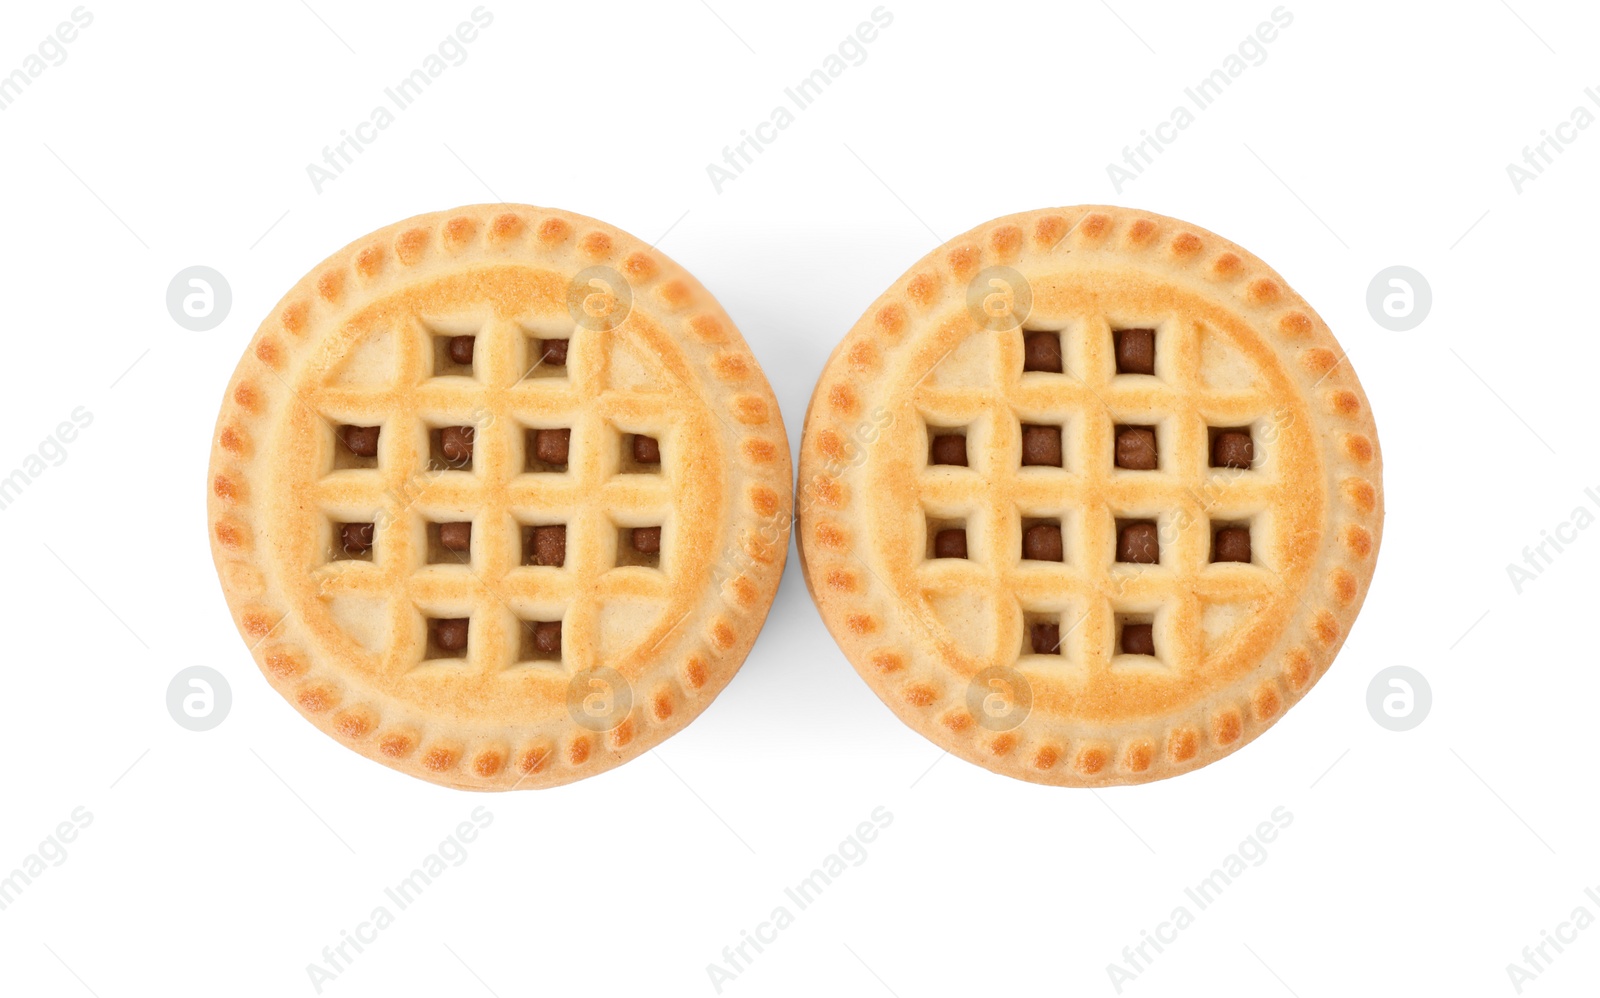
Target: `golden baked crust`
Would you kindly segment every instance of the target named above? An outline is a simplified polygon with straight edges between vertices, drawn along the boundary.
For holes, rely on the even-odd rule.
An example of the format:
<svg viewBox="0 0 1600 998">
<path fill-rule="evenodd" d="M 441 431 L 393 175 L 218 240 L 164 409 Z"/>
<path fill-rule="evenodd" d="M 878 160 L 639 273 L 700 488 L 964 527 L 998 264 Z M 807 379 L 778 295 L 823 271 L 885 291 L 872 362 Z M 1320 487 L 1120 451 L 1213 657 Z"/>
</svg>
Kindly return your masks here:
<svg viewBox="0 0 1600 998">
<path fill-rule="evenodd" d="M 270 683 L 311 722 L 355 751 L 411 775 L 450 786 L 487 790 L 552 786 L 601 772 L 650 748 L 691 721 L 727 683 L 750 650 L 772 601 L 786 558 L 792 481 L 785 433 L 770 386 L 730 318 L 690 275 L 643 241 L 597 220 L 557 210 L 501 203 L 417 216 L 361 238 L 314 268 L 275 307 L 253 338 L 226 391 L 215 432 L 208 479 L 208 523 L 213 555 L 234 620 Z M 533 463 L 531 429 L 560 427 L 572 431 L 566 471 Z M 529 565 L 527 527 L 566 524 L 564 563 Z M 475 428 L 468 467 L 439 464 L 438 432 L 457 425 Z M 470 551 L 442 558 L 437 523 L 471 522 Z M 560 620 L 558 657 L 530 654 L 531 626 Z M 379 425 L 376 456 L 358 459 L 339 433 Z M 655 566 L 632 548 L 632 527 L 662 527 Z M 628 465 L 633 433 L 659 440 L 659 463 Z M 468 618 L 465 651 L 451 651 L 436 622 Z M 373 524 L 371 549 L 340 542 L 344 523 Z M 475 336 L 470 364 L 459 366 L 446 351 L 454 335 Z M 543 340 L 570 339 L 565 370 L 550 362 Z"/>
<path fill-rule="evenodd" d="M 872 305 L 833 352 L 807 411 L 799 462 L 799 547 L 806 581 L 829 629 L 858 672 L 903 721 L 952 753 L 1008 776 L 1055 785 L 1102 786 L 1157 780 L 1210 763 L 1251 741 L 1306 693 L 1331 663 L 1357 615 L 1372 575 L 1382 528 L 1381 457 L 1364 391 L 1326 324 L 1273 270 L 1239 246 L 1181 221 L 1122 207 L 1084 206 L 1024 212 L 988 222 L 928 253 Z M 1117 467 L 1113 441 L 1128 426 L 1154 426 L 1160 457 L 1155 471 Z M 1118 373 L 1116 330 L 1155 328 L 1155 373 Z M 1023 424 L 1061 426 L 1062 467 L 1021 467 Z M 1126 522 L 1146 520 L 1159 532 L 1159 564 L 1120 562 L 1116 543 Z M 1060 331 L 1064 372 L 1025 371 L 1025 334 Z M 1212 440 L 1219 431 L 1242 428 L 1253 437 L 1253 465 L 1214 468 Z M 1063 561 L 1024 559 L 1024 530 L 1028 524 L 1060 525 Z M 937 430 L 966 437 L 968 468 L 929 463 Z M 1224 528 L 1245 529 L 1251 541 L 1248 563 L 1212 562 Z M 934 557 L 931 534 L 964 529 L 967 556 Z M 1060 643 L 1035 653 L 1034 624 L 1057 625 Z M 1156 651 L 1128 654 L 1144 647 L 1123 625 L 1148 623 Z"/>
</svg>

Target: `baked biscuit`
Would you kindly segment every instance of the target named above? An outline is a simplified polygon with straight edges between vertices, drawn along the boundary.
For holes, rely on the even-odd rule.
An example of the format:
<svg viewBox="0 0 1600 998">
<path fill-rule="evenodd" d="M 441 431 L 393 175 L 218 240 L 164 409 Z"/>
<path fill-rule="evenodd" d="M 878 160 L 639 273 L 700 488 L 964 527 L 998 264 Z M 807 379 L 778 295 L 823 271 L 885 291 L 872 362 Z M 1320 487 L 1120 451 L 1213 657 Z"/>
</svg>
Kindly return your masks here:
<svg viewBox="0 0 1600 998">
<path fill-rule="evenodd" d="M 645 242 L 602 222 L 554 209 L 499 204 L 421 215 L 363 237 L 317 266 L 284 297 L 257 331 L 227 388 L 215 431 L 208 480 L 208 523 L 213 553 L 234 621 L 270 683 L 313 724 L 357 752 L 416 777 L 455 787 L 489 790 L 551 786 L 598 773 L 645 751 L 692 720 L 728 682 L 757 638 L 786 561 L 792 477 L 784 429 L 771 388 L 729 316 L 690 275 Z"/>
<path fill-rule="evenodd" d="M 993 220 L 932 251 L 878 299 L 838 345 L 818 382 L 807 413 L 799 463 L 799 544 L 806 581 L 835 641 L 881 699 L 906 723 L 951 753 L 998 772 L 1042 784 L 1093 786 L 1146 782 L 1195 769 L 1236 750 L 1270 726 L 1321 677 L 1349 632 L 1371 580 L 1382 528 L 1381 460 L 1373 418 L 1360 384 L 1328 327 L 1282 278 L 1246 250 L 1197 227 L 1145 211 L 1090 206 L 1034 211 Z"/>
</svg>

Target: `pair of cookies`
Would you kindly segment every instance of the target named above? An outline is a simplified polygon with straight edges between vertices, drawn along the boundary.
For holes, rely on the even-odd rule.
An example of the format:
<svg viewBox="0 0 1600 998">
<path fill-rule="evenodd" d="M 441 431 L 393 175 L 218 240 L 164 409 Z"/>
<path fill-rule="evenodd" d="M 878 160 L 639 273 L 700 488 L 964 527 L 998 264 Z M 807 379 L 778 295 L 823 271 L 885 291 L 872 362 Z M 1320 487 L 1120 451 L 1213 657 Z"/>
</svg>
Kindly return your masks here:
<svg viewBox="0 0 1600 998">
<path fill-rule="evenodd" d="M 316 726 L 367 757 L 434 782 L 476 790 L 550 786 L 595 774 L 645 751 L 695 718 L 742 664 L 773 602 L 795 524 L 805 577 L 829 630 L 864 679 L 905 722 L 960 757 L 1032 782 L 1088 786 L 1149 781 L 1205 765 L 1251 740 L 1305 693 L 1331 662 L 1365 595 L 1382 529 L 1380 463 L 1374 426 L 1360 386 L 1327 326 L 1271 269 L 1237 246 L 1177 220 L 1115 207 L 1052 209 L 996 219 L 931 252 L 867 310 L 826 364 L 805 419 L 797 490 L 780 411 L 757 362 L 727 314 L 691 276 L 644 242 L 596 220 L 552 209 L 496 204 L 415 217 L 362 238 L 317 266 L 285 296 L 256 334 L 227 389 L 210 456 L 208 515 L 213 553 L 233 616 L 269 682 Z"/>
</svg>

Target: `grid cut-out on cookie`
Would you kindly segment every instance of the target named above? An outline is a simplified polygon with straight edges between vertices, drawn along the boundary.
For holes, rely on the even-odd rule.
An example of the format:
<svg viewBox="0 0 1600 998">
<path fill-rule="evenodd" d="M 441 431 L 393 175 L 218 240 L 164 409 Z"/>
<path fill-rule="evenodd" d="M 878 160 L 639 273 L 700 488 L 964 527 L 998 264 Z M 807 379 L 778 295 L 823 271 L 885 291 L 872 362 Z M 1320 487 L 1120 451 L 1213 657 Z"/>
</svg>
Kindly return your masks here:
<svg viewBox="0 0 1600 998">
<path fill-rule="evenodd" d="M 966 509 L 967 561 L 933 563 L 932 538 L 937 518 L 923 513 L 930 543 L 913 568 L 929 597 L 983 594 L 998 619 L 997 652 L 1015 646 L 1019 657 L 1031 655 L 1035 626 L 1071 628 L 1087 669 L 1106 671 L 1113 661 L 1186 671 L 1197 668 L 1204 654 L 1202 617 L 1213 604 L 1245 604 L 1272 594 L 1275 538 L 1253 529 L 1251 558 L 1228 571 L 1215 571 L 1215 528 L 1248 523 L 1288 499 L 1276 478 L 1264 471 L 1259 447 L 1249 467 L 1217 467 L 1213 457 L 1219 427 L 1245 430 L 1272 420 L 1272 397 L 1260 389 L 1216 389 L 1208 383 L 1200 324 L 1173 316 L 1139 318 L 1079 314 L 1061 323 L 1061 354 L 1083 361 L 1048 379 L 1027 370 L 1025 334 L 984 333 L 998 383 L 973 388 L 921 383 L 913 400 L 928 426 L 958 426 L 986 418 L 995 433 L 985 450 L 968 454 L 976 475 L 953 476 L 928 467 L 918 473 L 915 498 L 923 509 Z M 1154 377 L 1127 377 L 1127 356 L 1118 358 L 1118 330 L 1152 329 Z M 1153 563 L 1117 559 L 1120 527 L 1152 524 L 1160 559 Z M 1042 459 L 1035 439 L 1031 457 L 1023 435 L 1032 427 L 1060 428 L 1061 473 L 1055 467 L 1054 438 Z M 1068 624 L 1044 619 L 1031 608 L 1065 600 L 1082 609 Z M 1148 431 L 1140 440 L 1124 437 L 1119 465 L 1117 436 L 1131 428 Z M 1022 514 L 1019 510 L 1074 509 L 1065 517 Z M 1131 648 L 1124 648 L 1124 629 L 1131 624 Z"/>
<path fill-rule="evenodd" d="M 473 336 L 471 377 L 440 377 L 441 354 L 450 348 L 437 327 L 414 317 L 391 337 L 395 352 L 392 384 L 353 386 L 331 382 L 303 396 L 332 428 L 382 426 L 383 445 L 362 476 L 325 474 L 313 484 L 312 508 L 336 543 L 352 509 L 374 510 L 371 546 L 348 555 L 336 544 L 318 571 L 319 592 L 326 598 L 384 599 L 392 610 L 384 667 L 394 673 L 459 658 L 474 672 L 494 672 L 530 662 L 575 671 L 598 665 L 602 609 L 619 600 L 667 605 L 671 597 L 672 530 L 658 530 L 656 550 L 616 558 L 618 524 L 668 525 L 676 520 L 686 457 L 673 447 L 641 448 L 641 460 L 619 485 L 616 426 L 627 425 L 629 447 L 636 436 L 659 442 L 692 417 L 693 397 L 614 386 L 607 381 L 609 359 L 624 349 L 641 368 L 654 364 L 648 353 L 617 330 L 570 335 L 558 385 L 525 371 L 532 326 L 501 318 L 447 333 Z M 566 460 L 559 466 L 530 462 L 527 450 L 538 427 L 568 429 Z M 471 457 L 443 455 L 444 429 L 470 427 Z M 560 653 L 549 651 L 555 632 L 547 627 L 543 648 L 533 627 L 559 619 Z M 559 617 L 528 618 L 516 606 L 564 607 Z M 561 531 L 539 545 L 537 530 L 553 526 Z M 417 606 L 451 608 L 423 613 L 423 626 L 415 626 Z M 618 572 L 618 566 L 648 565 L 653 572 Z"/>
</svg>

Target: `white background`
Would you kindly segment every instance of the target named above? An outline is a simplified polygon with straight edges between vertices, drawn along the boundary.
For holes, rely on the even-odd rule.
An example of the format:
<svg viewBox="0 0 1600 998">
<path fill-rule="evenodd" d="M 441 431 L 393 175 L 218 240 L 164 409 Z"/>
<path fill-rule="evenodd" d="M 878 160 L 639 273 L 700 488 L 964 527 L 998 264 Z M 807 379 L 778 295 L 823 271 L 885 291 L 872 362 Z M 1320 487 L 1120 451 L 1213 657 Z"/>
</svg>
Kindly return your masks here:
<svg viewBox="0 0 1600 998">
<path fill-rule="evenodd" d="M 1505 966 L 1569 916 L 1600 878 L 1594 804 L 1597 530 L 1588 530 L 1518 595 L 1505 568 L 1597 493 L 1594 288 L 1600 127 L 1591 127 L 1519 195 L 1505 169 L 1600 86 L 1596 12 L 1546 0 L 1288 5 L 1293 25 L 1137 179 L 1116 192 L 1105 170 L 1267 18 L 1274 4 L 994 3 L 945 11 L 892 0 L 893 25 L 744 174 L 717 194 L 705 169 L 870 16 L 873 0 L 792 4 L 673 0 L 628 7 L 490 2 L 494 22 L 432 87 L 319 195 L 305 171 L 468 16 L 474 5 L 274 1 L 135 9 L 91 2 L 94 22 L 1 116 L 0 246 L 8 368 L 0 418 L 0 477 L 12 471 L 79 405 L 94 422 L 0 517 L 6 560 L 0 874 L 21 862 L 78 806 L 94 821 L 0 916 L 0 992 L 35 995 L 313 995 L 307 970 L 479 805 L 494 817 L 470 851 L 330 984 L 326 994 L 716 994 L 707 971 L 879 806 L 893 824 L 722 993 L 752 995 L 1116 994 L 1107 971 L 1279 806 L 1293 823 L 1123 994 L 1516 994 Z M 1097 201 L 1140 206 L 1214 229 L 1260 254 L 1314 304 L 1346 346 L 1377 413 L 1387 472 L 1388 529 L 1366 609 L 1330 674 L 1286 720 L 1232 758 L 1174 781 L 1095 793 L 1026 786 L 947 757 L 892 718 L 835 650 L 791 562 L 767 628 L 739 676 L 701 719 L 655 752 L 597 778 L 539 794 L 468 796 L 404 777 L 346 751 L 305 723 L 261 679 L 226 613 L 207 550 L 202 496 L 209 438 L 223 385 L 260 318 L 308 267 L 351 239 L 410 214 L 496 199 L 568 207 L 656 240 L 721 298 L 774 382 L 794 445 L 814 378 L 832 347 L 880 291 L 937 242 L 1009 211 Z M 212 332 L 186 332 L 165 311 L 167 281 L 192 263 L 215 267 L 232 282 L 233 313 Z M 163 703 L 169 679 L 189 665 L 212 665 L 232 681 L 233 713 L 210 733 L 181 730 Z M 1414 266 L 1432 283 L 1433 312 L 1411 332 L 1386 332 L 1366 312 L 1367 282 L 1389 264 Z M 1433 713 L 1413 732 L 1382 730 L 1364 706 L 1368 682 L 1389 665 L 1412 665 L 1432 683 Z M 0 12 L 0 74 L 16 68 L 73 8 L 67 0 Z M 1600 973 L 1600 928 L 1588 929 L 1523 993 L 1590 994 Z"/>
</svg>

